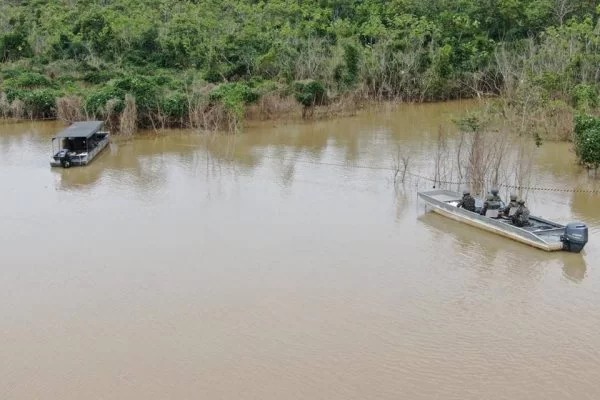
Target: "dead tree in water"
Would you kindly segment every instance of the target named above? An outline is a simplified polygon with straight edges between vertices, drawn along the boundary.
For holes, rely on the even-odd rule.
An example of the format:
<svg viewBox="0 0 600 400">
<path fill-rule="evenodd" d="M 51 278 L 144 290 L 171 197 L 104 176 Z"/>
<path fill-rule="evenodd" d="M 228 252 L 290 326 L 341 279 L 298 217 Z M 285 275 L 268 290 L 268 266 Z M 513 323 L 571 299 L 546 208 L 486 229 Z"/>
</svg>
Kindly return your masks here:
<svg viewBox="0 0 600 400">
<path fill-rule="evenodd" d="M 486 128 L 487 124 L 483 117 L 471 115 L 456 122 L 460 129 L 460 134 L 458 139 L 455 143 L 456 160 L 448 160 L 447 164 L 455 164 L 460 181 L 470 185 L 473 193 L 482 194 L 491 187 L 514 186 L 518 187 L 527 185 L 531 173 L 532 155 L 535 148 L 535 142 L 529 137 L 522 137 L 504 130 L 493 130 Z"/>
<path fill-rule="evenodd" d="M 486 172 L 487 168 L 485 149 L 485 139 L 482 122 L 480 118 L 476 116 L 468 116 L 456 122 L 461 130 L 461 140 L 457 150 L 459 170 L 459 176 L 465 176 L 467 181 L 471 184 L 471 188 L 474 193 L 482 193 L 485 185 Z M 462 161 L 460 158 L 463 154 L 467 155 L 466 166 L 464 175 L 461 170 Z M 465 150 L 462 149 L 463 145 L 467 147 Z"/>
<path fill-rule="evenodd" d="M 125 98 L 125 108 L 121 115 L 120 120 L 120 134 L 126 136 L 131 136 L 135 132 L 137 124 L 137 109 L 135 97 L 131 95 L 127 94 Z"/>
<path fill-rule="evenodd" d="M 444 183 L 448 181 L 448 172 L 447 174 L 449 156 L 448 143 L 448 136 L 446 131 L 440 126 L 438 130 L 436 148 L 436 152 L 434 158 L 435 162 L 434 181 L 434 187 L 441 187 Z"/>
<path fill-rule="evenodd" d="M 394 176 L 393 180 L 395 188 L 398 181 L 404 183 L 410 161 L 410 153 L 404 153 L 401 149 L 399 145 L 397 151 L 397 152 L 394 158 L 393 168 Z M 402 175 L 399 177 L 400 173 Z"/>
</svg>

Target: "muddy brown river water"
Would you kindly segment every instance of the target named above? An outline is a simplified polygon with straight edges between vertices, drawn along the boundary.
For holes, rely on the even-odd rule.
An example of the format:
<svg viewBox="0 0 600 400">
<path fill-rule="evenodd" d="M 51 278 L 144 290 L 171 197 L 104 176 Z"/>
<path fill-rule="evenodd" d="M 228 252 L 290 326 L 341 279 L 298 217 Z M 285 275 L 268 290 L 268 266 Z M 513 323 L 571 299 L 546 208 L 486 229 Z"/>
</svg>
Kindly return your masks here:
<svg viewBox="0 0 600 400">
<path fill-rule="evenodd" d="M 467 102 L 399 107 L 343 119 L 306 123 L 258 123 L 236 136 L 206 136 L 182 132 L 146 135 L 130 141 L 118 140 L 87 168 L 50 169 L 50 136 L 63 127 L 58 122 L 0 124 L 0 399 L 262 399 L 600 399 L 600 196 L 586 193 L 532 192 L 527 197 L 533 213 L 563 222 L 582 219 L 590 227 L 590 242 L 582 254 L 546 253 L 428 213 L 416 197 L 416 188 L 427 189 L 429 182 L 413 180 L 395 191 L 390 171 L 349 166 L 390 166 L 396 145 L 410 152 L 414 171 L 430 166 L 437 130 L 470 106 Z M 597 188 L 600 184 L 578 168 L 568 144 L 546 143 L 534 152 L 532 182 L 539 186 Z"/>
</svg>

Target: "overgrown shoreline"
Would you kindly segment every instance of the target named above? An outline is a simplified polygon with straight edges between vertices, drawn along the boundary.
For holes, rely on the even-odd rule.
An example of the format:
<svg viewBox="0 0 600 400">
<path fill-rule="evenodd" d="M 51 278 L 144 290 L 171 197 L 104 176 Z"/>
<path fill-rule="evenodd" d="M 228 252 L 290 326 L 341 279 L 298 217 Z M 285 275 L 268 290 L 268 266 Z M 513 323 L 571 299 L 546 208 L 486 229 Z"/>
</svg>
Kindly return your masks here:
<svg viewBox="0 0 600 400">
<path fill-rule="evenodd" d="M 586 0 L 391 0 L 318 0 L 311 1 L 275 0 L 264 2 L 245 0 L 146 1 L 111 0 L 100 3 L 87 0 L 63 1 L 38 0 L 0 3 L 0 117 L 8 118 L 105 119 L 113 130 L 129 136 L 135 129 L 184 128 L 238 132 L 246 119 L 270 119 L 293 111 L 308 119 L 355 109 L 365 103 L 390 101 L 421 102 L 494 96 L 497 100 L 490 108 L 514 132 L 537 140 L 573 140 L 574 116 L 599 114 L 600 64 L 600 30 L 597 3 Z"/>
</svg>

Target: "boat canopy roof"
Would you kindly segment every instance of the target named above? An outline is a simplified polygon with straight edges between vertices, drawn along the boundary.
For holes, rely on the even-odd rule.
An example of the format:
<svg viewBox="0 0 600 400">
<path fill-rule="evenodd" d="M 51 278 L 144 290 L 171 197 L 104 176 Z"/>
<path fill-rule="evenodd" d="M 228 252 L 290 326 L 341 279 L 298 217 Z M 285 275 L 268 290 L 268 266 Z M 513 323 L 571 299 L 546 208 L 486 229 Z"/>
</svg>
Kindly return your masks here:
<svg viewBox="0 0 600 400">
<path fill-rule="evenodd" d="M 55 138 L 88 138 L 90 137 L 101 129 L 104 123 L 103 121 L 85 121 L 83 122 L 76 122 L 55 136 Z"/>
</svg>

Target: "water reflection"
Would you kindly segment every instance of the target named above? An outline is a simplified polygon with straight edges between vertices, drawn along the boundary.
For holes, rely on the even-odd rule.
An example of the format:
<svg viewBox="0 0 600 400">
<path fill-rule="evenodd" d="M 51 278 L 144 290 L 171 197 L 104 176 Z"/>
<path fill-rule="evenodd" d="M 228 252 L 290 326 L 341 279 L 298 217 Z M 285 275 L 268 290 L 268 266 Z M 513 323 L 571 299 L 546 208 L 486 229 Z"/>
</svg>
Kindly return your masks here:
<svg viewBox="0 0 600 400">
<path fill-rule="evenodd" d="M 472 259 L 477 259 L 476 264 L 483 266 L 493 265 L 499 251 L 506 251 L 510 252 L 510 247 L 515 245 L 511 241 L 471 227 L 429 211 L 427 211 L 418 217 L 419 222 L 423 223 L 432 234 L 436 243 L 442 243 L 449 238 L 453 241 L 453 245 L 459 246 L 460 254 L 468 256 Z"/>
<path fill-rule="evenodd" d="M 448 238 L 452 238 L 453 246 L 459 247 L 461 254 L 475 260 L 476 265 L 491 267 L 492 265 L 506 264 L 514 266 L 511 270 L 521 275 L 528 276 L 540 276 L 544 268 L 557 265 L 561 267 L 566 278 L 576 283 L 583 281 L 586 275 L 587 267 L 584 257 L 580 254 L 573 254 L 565 252 L 556 252 L 548 253 L 464 224 L 436 214 L 432 212 L 427 212 L 417 218 L 424 224 L 433 235 L 436 243 L 441 243 Z"/>
<path fill-rule="evenodd" d="M 561 256 L 563 263 L 562 269 L 563 271 L 564 277 L 575 283 L 581 283 L 586 276 L 587 272 L 587 266 L 585 260 L 581 255 L 575 254 L 565 254 Z"/>
</svg>

